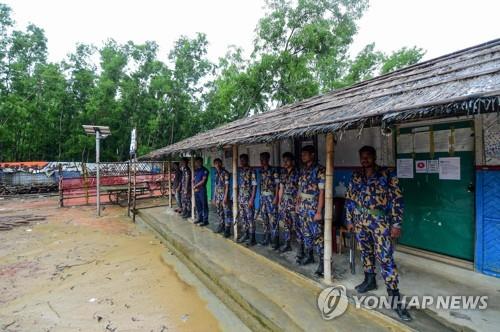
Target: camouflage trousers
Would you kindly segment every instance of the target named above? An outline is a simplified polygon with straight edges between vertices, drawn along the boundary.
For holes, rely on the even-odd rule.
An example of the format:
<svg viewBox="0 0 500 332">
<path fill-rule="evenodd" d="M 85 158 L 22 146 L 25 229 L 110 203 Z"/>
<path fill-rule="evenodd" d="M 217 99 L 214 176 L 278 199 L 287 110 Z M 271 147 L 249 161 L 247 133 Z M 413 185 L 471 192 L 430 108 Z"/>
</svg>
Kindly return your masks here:
<svg viewBox="0 0 500 332">
<path fill-rule="evenodd" d="M 254 208 L 249 206 L 249 198 L 244 197 L 240 197 L 238 201 L 238 222 L 242 227 L 243 232 L 247 231 L 251 233 L 255 232 Z"/>
<path fill-rule="evenodd" d="M 218 218 L 218 222 L 220 226 L 229 226 L 232 224 L 231 215 L 231 210 L 228 203 L 227 206 L 224 202 L 224 198 L 223 194 L 221 195 L 217 195 L 216 193 L 214 201 Z"/>
<path fill-rule="evenodd" d="M 397 267 L 394 261 L 393 256 L 394 249 L 390 234 L 390 226 L 385 217 L 377 217 L 369 215 L 365 215 L 355 223 L 356 236 L 361 252 L 361 258 L 364 267 L 364 271 L 370 273 L 375 273 L 375 258 L 379 261 L 382 276 L 388 289 L 397 289 L 399 277 Z"/>
<path fill-rule="evenodd" d="M 300 243 L 303 240 L 301 234 L 302 236 L 302 231 L 297 228 L 298 220 L 295 210 L 295 203 L 293 199 L 286 199 L 286 196 L 281 202 L 280 207 L 279 205 L 278 221 L 283 229 L 283 233 L 284 241 L 290 241 L 291 239 L 292 233 L 295 227 L 297 235 L 297 239 Z"/>
<path fill-rule="evenodd" d="M 316 209 L 317 205 L 312 200 L 302 199 L 299 205 L 299 214 L 298 219 L 300 219 L 300 225 L 302 233 L 304 245 L 304 249 L 314 249 L 321 259 L 323 257 L 324 249 L 324 236 L 323 227 L 324 229 L 323 221 L 315 221 L 314 217 L 316 213 Z"/>
<path fill-rule="evenodd" d="M 186 214 L 191 215 L 192 211 L 191 210 L 191 196 L 190 192 L 186 193 L 185 192 L 181 192 L 182 211 L 183 214 Z"/>
<path fill-rule="evenodd" d="M 260 200 L 260 217 L 262 218 L 264 231 L 266 234 L 270 233 L 272 238 L 278 235 L 279 231 L 279 225 L 277 217 L 276 208 L 273 203 L 274 199 L 274 195 L 261 195 Z"/>
</svg>

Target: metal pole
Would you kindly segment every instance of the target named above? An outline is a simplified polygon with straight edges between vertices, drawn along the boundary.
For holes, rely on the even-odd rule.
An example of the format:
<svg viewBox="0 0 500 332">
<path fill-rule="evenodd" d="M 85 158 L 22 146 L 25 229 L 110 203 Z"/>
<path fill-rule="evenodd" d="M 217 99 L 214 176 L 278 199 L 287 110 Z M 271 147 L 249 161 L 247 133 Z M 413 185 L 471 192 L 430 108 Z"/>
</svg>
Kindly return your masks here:
<svg viewBox="0 0 500 332">
<path fill-rule="evenodd" d="M 167 168 L 167 175 L 169 199 L 169 207 L 172 208 L 172 188 L 171 173 L 171 169 L 172 169 L 171 165 L 171 161 L 168 161 Z"/>
<path fill-rule="evenodd" d="M 138 154 L 134 153 L 133 166 L 133 210 L 133 221 L 135 224 L 136 216 L 136 200 L 137 192 L 136 187 L 137 181 L 136 177 L 137 173 L 137 155 Z"/>
<path fill-rule="evenodd" d="M 59 179 L 58 183 L 59 187 L 59 207 L 63 207 L 64 205 L 63 186 L 63 179 L 62 168 L 62 164 L 59 164 L 58 167 L 58 171 Z"/>
<path fill-rule="evenodd" d="M 97 216 L 100 216 L 100 173 L 99 169 L 100 155 L 100 131 L 96 129 L 96 165 L 97 169 L 96 176 L 96 192 L 97 212 Z"/>
<path fill-rule="evenodd" d="M 232 177 L 233 205 L 232 209 L 233 215 L 233 226 L 234 240 L 236 241 L 238 237 L 238 226 L 237 222 L 238 210 L 238 147 L 236 144 L 232 146 Z"/>
<path fill-rule="evenodd" d="M 326 171 L 325 194 L 325 206 L 324 229 L 324 282 L 328 284 L 332 284 L 332 242 L 333 208 L 333 196 L 334 162 L 334 134 L 329 132 L 326 136 Z"/>
<path fill-rule="evenodd" d="M 192 153 L 190 159 L 191 171 L 191 216 L 192 220 L 195 220 L 195 195 L 193 183 L 194 183 L 194 156 Z"/>
</svg>

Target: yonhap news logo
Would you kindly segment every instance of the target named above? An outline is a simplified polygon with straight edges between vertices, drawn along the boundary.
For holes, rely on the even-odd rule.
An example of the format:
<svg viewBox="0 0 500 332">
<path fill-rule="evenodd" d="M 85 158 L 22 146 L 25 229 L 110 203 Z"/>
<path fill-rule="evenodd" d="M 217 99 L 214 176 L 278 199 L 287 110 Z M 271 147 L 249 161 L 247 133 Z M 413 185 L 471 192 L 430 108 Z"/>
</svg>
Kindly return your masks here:
<svg viewBox="0 0 500 332">
<path fill-rule="evenodd" d="M 348 301 L 346 293 L 346 289 L 344 285 L 339 285 L 326 288 L 318 295 L 317 301 L 318 307 L 324 320 L 330 320 L 343 314 L 347 309 L 348 305 Z"/>
<path fill-rule="evenodd" d="M 402 296 L 399 304 L 407 309 L 425 309 L 431 307 L 441 310 L 486 310 L 488 306 L 488 296 L 482 295 L 454 295 L 420 296 L 415 295 L 411 296 Z M 347 309 L 349 302 L 346 291 L 346 287 L 342 285 L 327 287 L 318 295 L 317 304 L 323 319 L 330 320 L 342 315 Z M 371 310 L 376 309 L 394 309 L 398 302 L 389 296 L 364 295 L 360 296 L 354 295 L 352 299 L 353 304 L 356 309 L 362 308 Z"/>
</svg>

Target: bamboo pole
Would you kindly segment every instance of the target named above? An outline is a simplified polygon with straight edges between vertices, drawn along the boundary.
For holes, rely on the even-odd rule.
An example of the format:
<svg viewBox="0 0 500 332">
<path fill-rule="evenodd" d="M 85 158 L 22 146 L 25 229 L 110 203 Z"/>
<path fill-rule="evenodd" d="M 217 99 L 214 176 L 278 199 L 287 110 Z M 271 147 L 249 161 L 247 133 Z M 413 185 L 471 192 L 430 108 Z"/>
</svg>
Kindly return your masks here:
<svg viewBox="0 0 500 332">
<path fill-rule="evenodd" d="M 232 146 L 232 180 L 233 204 L 232 208 L 233 220 L 233 228 L 234 240 L 236 241 L 238 237 L 238 225 L 237 221 L 238 211 L 238 147 L 236 144 Z"/>
<path fill-rule="evenodd" d="M 168 161 L 167 168 L 167 181 L 168 185 L 169 201 L 169 207 L 172 208 L 172 188 L 171 173 L 171 169 L 172 169 L 171 165 L 171 161 Z"/>
<path fill-rule="evenodd" d="M 136 187 L 137 181 L 136 177 L 137 173 L 137 157 L 135 153 L 134 152 L 133 169 L 133 213 L 133 221 L 135 224 L 136 216 L 136 208 L 137 192 Z"/>
<path fill-rule="evenodd" d="M 334 168 L 334 134 L 329 132 L 326 136 L 326 171 L 325 194 L 325 206 L 324 229 L 324 281 L 327 285 L 332 283 L 332 242 L 333 208 L 333 190 Z"/>
<path fill-rule="evenodd" d="M 193 184 L 194 182 L 194 154 L 191 154 L 190 160 L 191 174 L 191 218 L 194 222 L 195 218 L 195 193 Z"/>
<path fill-rule="evenodd" d="M 128 182 L 127 202 L 127 213 L 128 217 L 130 217 L 131 201 L 131 160 L 130 158 L 127 164 Z"/>
</svg>

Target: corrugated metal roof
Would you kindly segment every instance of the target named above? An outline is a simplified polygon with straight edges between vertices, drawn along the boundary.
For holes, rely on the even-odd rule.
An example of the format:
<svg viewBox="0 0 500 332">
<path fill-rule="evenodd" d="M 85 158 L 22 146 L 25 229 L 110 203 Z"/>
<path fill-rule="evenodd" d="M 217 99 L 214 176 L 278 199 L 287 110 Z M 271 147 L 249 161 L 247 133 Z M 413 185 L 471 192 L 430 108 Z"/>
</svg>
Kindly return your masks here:
<svg viewBox="0 0 500 332">
<path fill-rule="evenodd" d="M 472 114 L 482 111 L 498 110 L 500 105 L 500 38 L 492 41 L 407 67 L 397 71 L 368 80 L 347 88 L 320 95 L 264 113 L 241 119 L 202 133 L 152 152 L 141 158 L 159 158 L 166 155 L 231 144 L 242 143 L 267 142 L 277 139 L 302 135 L 310 135 L 322 132 L 343 130 L 351 127 L 393 122 L 415 117 Z"/>
</svg>

